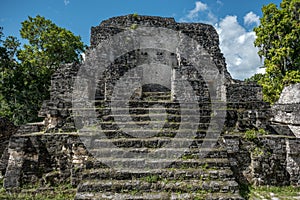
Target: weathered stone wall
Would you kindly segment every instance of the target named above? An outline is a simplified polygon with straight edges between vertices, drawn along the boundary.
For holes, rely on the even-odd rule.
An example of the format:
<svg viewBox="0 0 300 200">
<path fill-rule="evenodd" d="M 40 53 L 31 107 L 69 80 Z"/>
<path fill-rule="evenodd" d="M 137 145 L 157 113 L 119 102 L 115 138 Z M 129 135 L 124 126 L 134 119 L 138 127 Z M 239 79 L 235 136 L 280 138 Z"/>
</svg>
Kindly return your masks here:
<svg viewBox="0 0 300 200">
<path fill-rule="evenodd" d="M 219 71 L 214 73 L 224 74 L 225 81 L 230 82 L 231 77 L 226 68 L 225 60 L 219 48 L 219 39 L 216 30 L 210 25 L 198 23 L 193 24 L 185 23 L 178 23 L 172 18 L 168 18 L 144 16 L 128 15 L 126 16 L 116 17 L 103 21 L 99 26 L 91 28 L 91 50 L 106 39 L 114 35 L 123 31 L 132 29 L 133 24 L 137 27 L 157 27 L 170 29 L 194 39 L 199 44 L 208 52 L 208 55 Z M 184 58 L 179 58 L 175 52 L 165 52 L 161 50 L 154 49 L 143 49 L 132 52 L 129 52 L 116 60 L 108 69 L 102 80 L 99 81 L 98 88 L 101 97 L 105 96 L 105 99 L 110 99 L 116 80 L 127 71 L 145 63 L 155 60 L 162 64 L 168 65 L 175 69 L 165 78 L 177 77 L 172 80 L 172 88 L 173 99 L 176 95 L 176 92 L 184 92 L 180 86 L 182 77 L 184 76 L 188 77 L 188 75 L 192 69 L 192 64 Z M 186 78 L 190 82 L 199 82 L 197 83 L 193 83 L 195 87 L 205 88 L 204 84 L 209 84 L 207 83 L 201 82 L 202 77 L 198 73 L 196 81 L 192 78 Z M 139 77 L 143 77 L 142 71 L 139 75 Z M 136 77 L 132 77 L 132 79 L 136 79 Z"/>
<path fill-rule="evenodd" d="M 16 133 L 18 129 L 17 125 L 16 127 L 12 122 L 11 123 L 8 119 L 0 117 L 0 156 L 0 176 L 4 175 L 5 171 L 5 163 L 7 160 L 7 151 L 10 137 Z"/>
<path fill-rule="evenodd" d="M 96 27 L 91 27 L 91 48 L 95 48 L 99 43 L 109 37 L 122 31 L 130 29 L 133 25 L 149 27 L 159 27 L 171 29 L 176 31 L 181 32 L 190 37 L 194 39 L 202 46 L 207 50 L 210 55 L 212 55 L 214 61 L 220 70 L 226 74 L 227 78 L 231 77 L 227 71 L 226 66 L 225 59 L 222 54 L 219 47 L 219 37 L 216 31 L 213 26 L 207 24 L 197 23 L 179 23 L 175 22 L 174 18 L 168 18 L 148 16 L 142 16 L 129 15 L 125 16 L 115 17 L 102 21 L 100 25 Z"/>
<path fill-rule="evenodd" d="M 54 133 L 48 133 L 44 134 L 38 134 L 16 135 L 11 138 L 9 148 L 9 161 L 6 170 L 4 186 L 7 188 L 17 188 L 25 185 L 38 183 L 42 185 L 55 185 L 61 183 L 70 183 L 75 186 L 81 181 L 82 170 L 94 167 L 93 163 L 89 162 L 92 158 L 80 140 L 79 136 L 75 133 L 64 134 Z M 227 149 L 230 164 L 235 176 L 239 183 L 250 183 L 256 185 L 276 185 L 278 186 L 289 185 L 300 186 L 300 140 L 294 137 L 270 135 L 265 136 L 261 136 L 251 141 L 245 139 L 239 135 L 224 135 L 221 139 L 224 145 Z"/>
<path fill-rule="evenodd" d="M 18 127 L 16 126 L 11 122 L 8 119 L 0 117 L 0 145 L 1 143 L 0 150 L 0 156 L 1 158 L 2 154 L 7 146 L 10 137 L 17 132 Z"/>
<path fill-rule="evenodd" d="M 234 82 L 227 85 L 226 90 L 227 99 L 226 97 L 227 104 L 226 129 L 226 131 L 230 132 L 239 131 L 245 131 L 249 129 L 256 129 L 256 130 L 261 128 L 266 129 L 269 124 L 269 120 L 271 116 L 270 109 L 270 104 L 263 101 L 262 92 L 262 87 L 254 83 L 248 83 L 241 81 L 234 80 Z"/>
<path fill-rule="evenodd" d="M 252 140 L 248 140 L 239 135 L 226 135 L 224 138 L 224 144 L 226 145 L 231 165 L 237 179 L 241 183 L 248 184 L 250 183 L 256 185 L 276 185 L 278 186 L 291 185 L 300 186 L 300 150 L 299 148 L 300 140 L 294 137 L 270 135 L 260 136 Z"/>
<path fill-rule="evenodd" d="M 300 83 L 292 85 L 285 87 L 281 94 L 280 99 L 273 105 L 271 110 L 273 115 L 271 119 L 272 127 L 276 130 L 280 129 L 286 132 L 286 134 L 293 135 L 300 138 L 300 87 Z"/>
<path fill-rule="evenodd" d="M 56 72 L 52 75 L 51 79 L 50 96 L 50 100 L 45 100 L 39 112 L 39 116 L 44 118 L 44 131 L 49 132 L 71 132 L 75 130 L 74 122 L 72 116 L 72 95 L 74 80 L 77 74 L 78 70 L 80 66 L 78 63 L 61 65 Z"/>
<path fill-rule="evenodd" d="M 70 183 L 73 185 L 77 185 L 81 178 L 80 173 L 82 168 L 85 168 L 89 157 L 89 154 L 80 140 L 78 135 L 75 133 L 60 134 L 48 133 L 38 133 L 34 134 L 15 135 L 11 137 L 9 145 L 9 158 L 6 170 L 4 185 L 7 189 L 21 187 L 25 185 L 32 185 L 36 184 L 54 186 L 63 183 Z"/>
</svg>

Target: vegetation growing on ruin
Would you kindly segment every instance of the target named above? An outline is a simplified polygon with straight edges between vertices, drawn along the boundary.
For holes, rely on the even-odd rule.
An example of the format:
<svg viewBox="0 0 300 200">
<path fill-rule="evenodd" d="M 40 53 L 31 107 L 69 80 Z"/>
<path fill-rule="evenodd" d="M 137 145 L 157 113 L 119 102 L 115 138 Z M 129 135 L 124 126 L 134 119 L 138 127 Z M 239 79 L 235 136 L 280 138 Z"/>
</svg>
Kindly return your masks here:
<svg viewBox="0 0 300 200">
<path fill-rule="evenodd" d="M 278 199 L 285 200 L 292 199 L 296 198 L 300 196 L 300 188 L 295 187 L 291 186 L 280 187 L 268 186 L 261 186 L 259 187 L 251 187 L 250 192 L 248 196 L 249 198 L 247 199 L 252 199 L 264 197 L 266 199 Z"/>
<path fill-rule="evenodd" d="M 6 192 L 4 188 L 3 187 L 3 179 L 0 179 L 0 199 L 11 200 L 51 200 L 73 200 L 76 194 L 76 189 L 72 188 L 72 186 L 68 185 L 67 184 L 52 188 L 48 188 L 44 190 L 40 189 L 39 191 L 37 188 L 31 186 L 18 192 Z"/>
<path fill-rule="evenodd" d="M 254 129 L 251 129 L 247 130 L 244 134 L 243 132 L 243 137 L 247 140 L 252 141 L 258 138 L 258 136 L 265 135 L 266 135 L 269 133 L 263 129 L 256 130 Z"/>
</svg>

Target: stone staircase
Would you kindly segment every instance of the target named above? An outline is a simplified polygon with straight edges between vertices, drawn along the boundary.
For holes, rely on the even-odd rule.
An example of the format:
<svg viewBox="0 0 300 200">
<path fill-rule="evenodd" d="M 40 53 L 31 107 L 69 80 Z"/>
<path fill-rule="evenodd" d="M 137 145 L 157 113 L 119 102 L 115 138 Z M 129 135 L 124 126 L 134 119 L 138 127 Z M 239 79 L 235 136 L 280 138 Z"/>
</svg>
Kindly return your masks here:
<svg viewBox="0 0 300 200">
<path fill-rule="evenodd" d="M 209 103 L 199 105 L 201 114 L 200 123 L 191 124 L 183 121 L 182 113 L 189 113 L 181 110 L 178 102 L 171 100 L 170 92 L 151 92 L 142 92 L 141 98 L 129 101 L 128 106 L 116 109 L 109 107 L 108 102 L 100 101 L 97 104 L 99 116 L 99 125 L 106 137 L 97 138 L 98 130 L 92 131 L 82 138 L 91 141 L 91 147 L 89 151 L 94 157 L 87 166 L 82 176 L 82 180 L 77 189 L 76 199 L 150 199 L 242 199 L 239 194 L 238 185 L 233 176 L 225 148 L 219 143 L 218 138 L 205 138 L 210 116 Z M 194 127 L 198 128 L 195 137 L 189 138 L 189 134 Z M 212 144 L 210 148 L 200 146 L 205 142 Z M 122 109 L 129 111 L 123 113 Z"/>
</svg>

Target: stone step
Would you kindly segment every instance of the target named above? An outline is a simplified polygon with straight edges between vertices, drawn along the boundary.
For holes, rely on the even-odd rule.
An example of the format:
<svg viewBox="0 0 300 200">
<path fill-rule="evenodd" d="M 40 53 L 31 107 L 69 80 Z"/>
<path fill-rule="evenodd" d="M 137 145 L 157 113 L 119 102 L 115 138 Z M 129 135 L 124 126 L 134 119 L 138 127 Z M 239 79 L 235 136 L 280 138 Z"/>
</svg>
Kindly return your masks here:
<svg viewBox="0 0 300 200">
<path fill-rule="evenodd" d="M 164 101 L 171 101 L 171 95 L 166 93 L 165 94 L 163 93 L 154 93 L 150 94 L 146 94 L 148 95 L 142 94 L 142 96 L 141 100 L 146 101 L 153 101 L 157 100 Z"/>
<path fill-rule="evenodd" d="M 160 137 L 164 138 L 168 137 L 170 139 L 179 138 L 177 139 L 185 140 L 185 138 L 190 139 L 195 139 L 208 137 L 207 138 L 215 137 L 216 135 L 220 133 L 220 131 L 208 131 L 200 130 L 200 129 L 192 131 L 193 130 L 187 131 L 179 131 L 163 130 L 141 131 L 133 130 L 129 132 L 125 132 L 121 130 L 93 130 L 83 129 L 79 131 L 79 136 L 80 134 L 81 138 L 91 140 L 106 138 L 109 139 L 135 138 L 141 138 L 142 140 L 155 137 L 156 138 Z"/>
<path fill-rule="evenodd" d="M 136 121 L 122 122 L 124 121 L 117 122 L 119 126 L 120 125 L 136 125 L 141 126 L 150 124 L 150 123 L 154 124 L 158 124 L 165 123 L 163 124 L 168 125 L 173 126 L 171 125 L 177 126 L 181 125 L 183 126 L 190 125 L 199 124 L 199 122 L 184 122 L 168 121 L 152 121 L 148 120 L 146 121 Z M 109 125 L 116 124 L 116 122 L 112 121 L 100 121 L 99 124 L 102 125 Z"/>
<path fill-rule="evenodd" d="M 193 200 L 197 199 L 206 200 L 245 200 L 237 193 L 210 193 L 206 191 L 202 190 L 198 191 L 198 193 L 194 192 L 185 193 L 175 192 L 157 192 L 141 193 L 137 193 L 136 190 L 132 190 L 127 193 L 117 193 L 111 192 L 101 193 L 85 192 L 81 192 L 76 194 L 75 200 L 110 200 L 114 199 L 114 200 L 118 199 L 123 200 Z"/>
<path fill-rule="evenodd" d="M 209 115 L 201 115 L 198 113 L 183 113 L 179 114 L 163 113 L 154 113 L 148 114 L 150 113 L 144 114 L 139 114 L 121 113 L 117 113 L 113 114 L 108 114 L 103 116 L 110 117 L 117 118 L 115 117 L 127 119 L 130 118 L 134 119 L 135 118 L 140 118 L 148 121 L 149 119 L 149 117 L 159 117 L 164 119 L 165 117 L 172 118 L 178 118 L 180 122 L 180 118 L 187 116 L 189 117 L 193 117 L 196 119 L 199 117 L 203 118 L 207 118 L 209 119 L 213 117 Z"/>
<path fill-rule="evenodd" d="M 199 114 L 169 114 L 163 113 L 161 114 L 98 114 L 97 118 L 102 121 L 106 121 L 111 122 L 116 121 L 125 123 L 126 122 L 132 122 L 130 121 L 138 122 L 143 121 L 147 122 L 149 121 L 153 122 L 155 121 L 167 123 L 165 122 L 179 122 L 184 120 L 189 122 L 192 123 L 199 122 L 200 124 L 203 123 L 209 123 L 212 117 L 211 115 L 203 115 L 203 116 Z M 224 119 L 224 116 L 218 115 L 220 116 L 213 116 L 214 120 L 216 120 L 220 119 L 220 120 Z M 80 117 L 83 115 L 80 113 L 76 113 L 72 114 L 72 117 Z"/>
<path fill-rule="evenodd" d="M 165 105 L 178 105 L 178 102 L 169 100 L 152 100 L 134 99 L 113 99 L 115 100 L 101 101 L 92 101 L 94 102 L 98 105 L 119 105 L 117 104 L 126 105 L 154 105 L 158 104 Z M 198 104 L 197 102 L 193 101 L 186 101 L 188 102 L 184 102 L 189 105 Z M 140 107 L 145 107 L 143 106 L 137 106 Z"/>
<path fill-rule="evenodd" d="M 203 133 L 208 135 L 211 134 L 213 135 L 220 132 L 220 131 L 216 129 L 214 130 L 213 128 L 214 124 L 212 123 L 213 124 L 204 124 L 201 126 L 207 126 L 204 128 L 206 128 L 210 125 L 213 127 L 210 130 L 205 130 L 207 129 L 200 128 L 195 125 L 191 125 L 191 127 L 188 126 L 190 125 L 183 125 L 179 128 L 181 129 L 167 128 L 147 129 L 142 127 L 138 129 L 122 128 L 109 127 L 109 126 L 105 127 L 97 125 L 93 126 L 86 126 L 86 129 L 82 130 L 82 133 L 86 133 L 87 137 L 88 135 L 92 136 L 96 136 L 100 134 L 105 134 L 106 136 L 113 135 L 124 134 L 128 134 L 132 133 L 135 136 L 139 138 L 147 138 L 156 137 L 156 136 L 174 138 L 176 134 L 176 137 L 184 138 L 187 136 L 191 136 L 192 133 L 195 133 L 194 137 L 196 138 L 196 133 Z"/>
<path fill-rule="evenodd" d="M 160 112 L 158 111 L 163 112 L 165 111 L 169 113 L 173 113 L 183 111 L 187 112 L 189 111 L 193 111 L 194 107 L 188 108 L 181 108 L 180 106 L 173 108 L 175 107 L 161 107 L 163 106 L 157 107 L 146 106 L 142 107 L 132 106 L 112 107 L 114 106 L 102 107 L 97 106 L 93 107 L 84 107 L 74 108 L 71 110 L 78 111 L 90 111 L 88 110 L 95 111 L 93 110 L 102 111 L 109 111 L 113 110 L 120 111 L 126 111 L 130 110 L 130 112 L 132 112 L 137 111 L 135 112 L 142 111 L 147 112 L 151 111 L 156 112 L 154 111 Z M 199 112 L 210 111 L 211 111 L 211 107 L 209 106 L 205 106 L 207 107 L 199 107 Z M 225 110 L 222 108 L 218 108 L 215 110 Z"/>
<path fill-rule="evenodd" d="M 153 129 L 171 129 L 176 130 L 180 128 L 181 129 L 193 129 L 198 128 L 198 131 L 202 131 L 206 132 L 208 126 L 216 126 L 217 128 L 217 124 L 213 122 L 209 122 L 208 120 L 201 120 L 201 122 L 195 120 L 195 122 L 190 122 L 170 121 L 166 120 L 162 121 L 151 121 L 147 120 L 139 121 L 131 121 L 133 120 L 127 121 L 115 121 L 111 118 L 109 121 L 100 121 L 94 126 L 98 126 L 103 130 L 113 130 L 124 129 L 126 132 L 126 129 L 131 129 L 129 130 L 136 129 L 141 129 L 145 130 L 149 129 L 149 127 Z"/>
<path fill-rule="evenodd" d="M 165 168 L 165 167 L 172 168 L 186 169 L 189 168 L 201 168 L 226 169 L 230 169 L 230 164 L 228 158 L 210 158 L 188 159 L 185 158 L 171 159 L 166 158 L 164 159 L 154 158 L 156 157 L 145 158 L 145 156 L 142 158 L 116 158 L 110 157 L 102 158 L 100 154 L 96 159 L 90 161 L 93 163 L 91 167 L 94 168 L 104 168 L 108 166 L 112 166 L 116 169 L 130 168 L 137 169 L 145 169 L 146 166 L 148 169 Z"/>
<path fill-rule="evenodd" d="M 170 143 L 171 142 L 178 144 L 182 143 L 183 145 L 186 144 L 192 144 L 188 146 L 190 146 L 194 147 L 195 145 L 200 146 L 203 142 L 208 143 L 212 145 L 216 144 L 219 138 L 180 138 L 160 137 L 152 137 L 148 138 L 124 138 L 100 139 L 96 139 L 98 138 L 93 139 L 93 143 L 94 144 L 90 145 L 97 149 L 98 148 L 107 148 L 111 147 L 111 143 L 118 147 L 121 147 L 126 148 L 124 147 L 139 148 L 146 147 L 161 148 Z M 199 149 L 192 149 L 192 151 L 199 151 Z"/>
<path fill-rule="evenodd" d="M 166 96 L 168 95 L 162 96 L 164 95 L 158 96 L 156 96 L 152 95 L 154 96 L 142 97 L 142 100 L 147 101 L 156 101 L 154 100 L 161 101 L 167 101 L 165 102 L 171 101 L 171 96 Z"/>
<path fill-rule="evenodd" d="M 188 108 L 182 107 L 182 108 L 178 106 L 177 108 L 171 107 L 172 108 L 162 106 L 148 107 L 150 106 L 145 107 L 127 106 L 120 105 L 119 107 L 113 107 L 113 106 L 105 108 L 100 108 L 96 107 L 96 108 L 75 108 L 72 110 L 87 110 L 92 109 L 90 110 L 96 109 L 96 111 L 106 113 L 112 112 L 117 113 L 124 114 L 128 113 L 133 114 L 180 114 L 193 114 L 197 113 L 197 114 L 208 113 L 212 110 L 211 109 L 210 107 L 205 108 L 197 107 L 192 107 Z M 223 109 L 218 109 L 221 110 Z"/>
<path fill-rule="evenodd" d="M 200 108 L 205 108 L 210 109 L 212 104 L 213 104 L 215 108 L 222 108 L 226 109 L 227 108 L 227 104 L 225 102 L 221 101 L 189 101 L 188 100 L 184 101 L 177 101 L 179 100 L 174 101 L 158 100 L 154 101 L 148 100 L 136 100 L 121 99 L 117 100 L 90 100 L 88 103 L 84 101 L 73 101 L 73 105 L 77 105 L 76 108 L 80 108 L 79 104 L 80 105 L 84 105 L 83 108 L 88 107 L 93 107 L 95 104 L 95 107 L 100 108 L 107 108 L 114 107 L 115 104 L 118 108 L 122 108 L 131 107 L 140 108 L 157 107 L 157 105 L 163 106 L 169 109 L 173 108 L 177 108 L 192 109 L 196 106 Z M 89 105 L 91 106 L 86 106 Z"/>
<path fill-rule="evenodd" d="M 217 125 L 212 123 L 214 122 L 209 122 L 208 120 L 204 122 L 194 121 L 188 122 L 180 121 L 167 121 L 169 120 L 160 121 L 156 120 L 156 121 L 145 120 L 141 121 L 137 121 L 129 120 L 131 121 L 126 121 L 120 120 L 122 121 L 116 121 L 114 119 L 103 121 L 101 121 L 97 122 L 97 125 L 101 125 L 105 127 L 111 125 L 118 125 L 118 127 L 131 127 L 129 126 L 138 127 L 144 128 L 142 127 L 150 124 L 154 127 L 159 127 L 163 124 L 164 125 L 163 128 L 171 128 L 176 127 L 177 130 L 180 127 L 178 126 L 185 127 L 192 127 L 194 128 L 196 126 L 200 127 L 204 126 L 205 127 L 210 124 Z M 113 128 L 114 130 L 116 129 L 114 128 Z"/>
<path fill-rule="evenodd" d="M 149 104 L 153 103 L 156 104 L 160 102 L 158 101 L 145 101 L 138 99 L 113 99 L 108 100 L 90 100 L 90 102 L 101 105 L 99 104 L 107 105 L 113 103 L 111 102 L 116 103 L 121 102 L 122 104 L 125 103 L 151 103 Z M 212 103 L 215 104 L 224 105 L 224 102 L 220 100 L 214 99 L 213 99 L 209 101 L 198 101 L 200 102 L 190 100 L 190 101 L 187 100 L 180 102 L 188 105 L 196 104 L 201 105 L 208 105 Z M 179 100 L 174 100 L 176 101 L 171 101 L 168 103 L 173 104 L 178 104 L 180 103 Z M 84 101 L 74 101 L 74 103 L 81 103 Z M 164 101 L 161 103 L 165 103 Z"/>
<path fill-rule="evenodd" d="M 183 169 L 167 168 L 147 170 L 144 169 L 140 170 L 124 169 L 116 170 L 109 168 L 103 168 L 86 170 L 81 177 L 85 180 L 89 180 L 93 179 L 102 180 L 108 179 L 113 180 L 129 180 L 143 178 L 147 177 L 148 180 L 154 179 L 160 180 L 164 179 L 173 180 L 189 180 L 193 179 L 204 180 L 217 180 L 230 181 L 234 180 L 233 173 L 230 169 L 209 169 L 204 168 L 192 169 L 194 168 L 187 169 Z"/>
<path fill-rule="evenodd" d="M 80 129 L 79 134 L 82 140 L 85 140 L 89 142 L 89 141 L 99 139 L 110 139 L 141 138 L 141 141 L 142 140 L 155 137 L 156 138 L 160 137 L 164 138 L 168 137 L 171 141 L 174 138 L 181 139 L 185 145 L 188 141 L 184 140 L 186 139 L 191 139 L 206 138 L 204 137 L 210 138 L 218 136 L 220 132 L 218 131 L 210 131 L 196 130 L 192 131 L 192 130 L 187 131 L 183 130 L 178 131 L 166 130 L 154 130 L 144 131 L 132 130 L 129 132 L 125 132 L 121 130 L 88 130 L 84 129 L 86 130 L 81 130 Z M 146 144 L 154 143 L 146 140 L 147 141 L 143 143 Z M 180 141 L 174 140 L 174 142 L 178 142 Z"/>
<path fill-rule="evenodd" d="M 127 193 L 134 190 L 140 192 L 152 192 L 156 191 L 162 192 L 160 191 L 169 192 L 178 192 L 185 193 L 202 190 L 208 191 L 211 193 L 215 192 L 230 193 L 235 193 L 238 189 L 238 184 L 234 181 L 219 181 L 209 180 L 205 181 L 199 180 L 186 180 L 182 181 L 176 180 L 168 180 L 168 179 L 156 181 L 149 180 L 145 177 L 144 179 L 120 180 L 89 180 L 85 181 L 79 185 L 77 192 L 106 192 L 123 193 Z"/>
<path fill-rule="evenodd" d="M 42 122 L 38 122 L 34 123 L 28 123 L 24 125 L 20 126 L 20 127 L 17 132 L 19 134 L 24 134 L 34 132 L 38 132 L 42 131 L 45 128 L 45 124 Z"/>
<path fill-rule="evenodd" d="M 165 96 L 165 95 L 170 96 L 171 94 L 171 92 L 156 92 L 150 91 L 152 92 L 142 92 L 142 96 L 146 96 L 144 97 L 156 95 L 158 96 L 162 96 L 160 95 Z"/>
<path fill-rule="evenodd" d="M 160 100 L 111 100 L 107 101 L 91 101 L 87 104 L 86 102 L 74 102 L 74 104 L 78 106 L 73 107 L 74 110 L 79 109 L 83 109 L 96 108 L 100 110 L 103 109 L 129 109 L 127 108 L 136 109 L 144 109 L 146 108 L 159 109 L 163 108 L 171 110 L 178 109 L 183 109 L 187 110 L 197 108 L 204 110 L 211 110 L 212 104 L 217 109 L 226 109 L 227 107 L 225 103 L 221 102 L 209 102 L 203 101 L 199 102 L 195 101 L 180 101 Z M 78 105 L 84 105 L 82 107 Z"/>
<path fill-rule="evenodd" d="M 137 156 L 137 155 L 142 158 L 148 155 L 149 154 L 155 154 L 155 155 L 157 159 L 168 158 L 173 158 L 175 159 L 180 157 L 184 159 L 197 159 L 202 157 L 205 156 L 205 158 L 227 158 L 227 153 L 225 149 L 217 148 L 193 148 L 189 149 L 188 147 L 186 148 L 131 148 L 124 148 L 120 147 L 122 148 L 100 148 L 90 149 L 89 147 L 89 152 L 94 155 L 101 156 L 101 158 L 111 158 L 109 157 L 118 158 L 133 158 Z"/>
</svg>

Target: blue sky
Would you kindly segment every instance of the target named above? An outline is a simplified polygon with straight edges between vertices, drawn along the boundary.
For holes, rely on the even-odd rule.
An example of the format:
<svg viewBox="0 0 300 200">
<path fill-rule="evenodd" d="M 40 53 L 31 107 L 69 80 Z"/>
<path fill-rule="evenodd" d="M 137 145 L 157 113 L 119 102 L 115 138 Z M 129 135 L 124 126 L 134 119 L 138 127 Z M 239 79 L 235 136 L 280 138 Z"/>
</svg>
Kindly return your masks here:
<svg viewBox="0 0 300 200">
<path fill-rule="evenodd" d="M 12 35 L 20 38 L 19 31 L 21 27 L 21 22 L 25 20 L 30 16 L 34 17 L 39 14 L 51 20 L 58 25 L 72 31 L 76 35 L 80 35 L 85 44 L 89 45 L 90 29 L 91 26 L 96 26 L 103 20 L 115 16 L 137 13 L 140 15 L 150 15 L 170 17 L 174 17 L 177 22 L 204 22 L 214 25 L 220 35 L 221 49 L 224 54 L 230 72 L 234 78 L 241 79 L 246 78 L 259 71 L 262 64 L 257 54 L 257 49 L 253 47 L 253 43 L 255 36 L 252 30 L 254 26 L 258 25 L 260 16 L 262 16 L 261 7 L 270 3 L 280 4 L 281 0 L 253 0 L 249 1 L 241 0 L 202 0 L 198 1 L 194 0 L 111 0 L 107 1 L 101 0 L 23 0 L 1 0 L 0 15 L 0 26 L 4 27 L 4 32 L 5 36 Z"/>
</svg>

